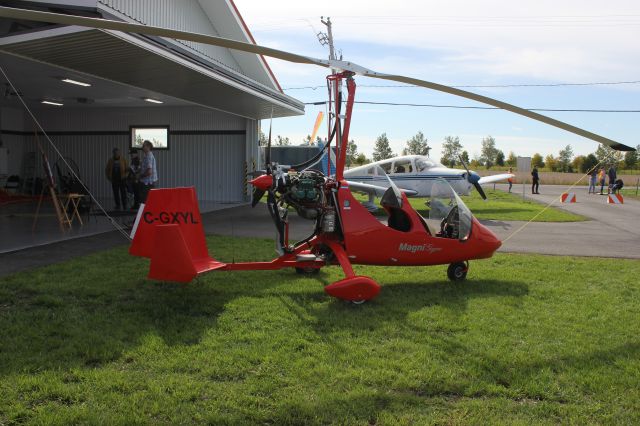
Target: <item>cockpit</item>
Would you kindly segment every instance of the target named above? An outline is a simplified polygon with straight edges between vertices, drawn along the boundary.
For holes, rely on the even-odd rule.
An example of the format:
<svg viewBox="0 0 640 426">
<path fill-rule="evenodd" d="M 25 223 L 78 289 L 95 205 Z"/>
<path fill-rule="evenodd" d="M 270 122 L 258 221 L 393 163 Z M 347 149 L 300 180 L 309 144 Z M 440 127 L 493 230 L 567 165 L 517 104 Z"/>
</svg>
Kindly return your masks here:
<svg viewBox="0 0 640 426">
<path fill-rule="evenodd" d="M 420 156 L 422 157 L 417 157 L 415 160 L 416 171 L 421 172 L 425 171 L 431 168 L 438 167 L 444 167 L 444 166 L 436 161 L 432 160 L 431 158 L 424 156 Z"/>
<path fill-rule="evenodd" d="M 431 190 L 431 199 L 428 201 L 430 226 L 438 230 L 436 237 L 457 239 L 461 241 L 468 239 L 471 232 L 472 222 L 472 214 L 468 208 L 449 184 L 444 179 L 437 179 L 434 183 Z"/>
</svg>

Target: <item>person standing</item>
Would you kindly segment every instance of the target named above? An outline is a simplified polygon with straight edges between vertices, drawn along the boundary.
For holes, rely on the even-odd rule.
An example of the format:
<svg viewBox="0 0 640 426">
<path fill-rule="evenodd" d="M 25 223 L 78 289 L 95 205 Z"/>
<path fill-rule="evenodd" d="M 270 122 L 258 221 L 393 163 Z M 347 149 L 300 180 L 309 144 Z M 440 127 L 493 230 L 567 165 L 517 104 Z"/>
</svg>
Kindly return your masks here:
<svg viewBox="0 0 640 426">
<path fill-rule="evenodd" d="M 149 140 L 145 140 L 142 146 L 143 156 L 141 164 L 140 179 L 141 184 L 140 197 L 140 202 L 145 203 L 150 190 L 154 188 L 158 179 L 156 161 L 152 151 L 153 145 Z"/>
<path fill-rule="evenodd" d="M 532 194 L 539 194 L 539 175 L 537 167 L 534 167 L 534 168 L 531 173 L 532 179 Z"/>
<path fill-rule="evenodd" d="M 604 195 L 603 192 L 604 187 L 606 179 L 606 174 L 604 168 L 601 168 L 598 174 L 598 179 L 601 186 L 600 193 L 600 195 Z"/>
<path fill-rule="evenodd" d="M 612 165 L 609 169 L 607 175 L 608 173 L 609 180 L 608 193 L 611 193 L 614 186 L 616 182 L 617 176 L 616 170 L 614 165 Z"/>
<path fill-rule="evenodd" d="M 126 209 L 127 200 L 126 179 L 128 167 L 126 160 L 121 156 L 118 148 L 114 148 L 112 152 L 112 157 L 108 160 L 105 172 L 106 170 L 107 179 L 111 182 L 115 203 L 115 209 Z"/>
<path fill-rule="evenodd" d="M 127 186 L 128 192 L 133 194 L 134 202 L 132 208 L 134 210 L 139 208 L 140 200 L 140 184 L 139 180 L 141 167 L 141 164 L 137 149 L 132 147 L 129 151 L 131 158 L 131 162 L 128 171 L 127 182 Z"/>
<path fill-rule="evenodd" d="M 589 188 L 588 193 L 591 194 L 591 193 L 595 194 L 596 192 L 596 187 L 597 173 L 594 168 L 594 170 L 589 171 L 588 175 L 589 177 Z"/>
<path fill-rule="evenodd" d="M 508 180 L 507 179 L 509 186 L 508 191 L 510 194 L 512 189 L 513 183 L 513 177 L 509 177 Z M 512 174 L 513 172 L 513 168 L 511 167 L 510 166 L 508 173 Z"/>
</svg>

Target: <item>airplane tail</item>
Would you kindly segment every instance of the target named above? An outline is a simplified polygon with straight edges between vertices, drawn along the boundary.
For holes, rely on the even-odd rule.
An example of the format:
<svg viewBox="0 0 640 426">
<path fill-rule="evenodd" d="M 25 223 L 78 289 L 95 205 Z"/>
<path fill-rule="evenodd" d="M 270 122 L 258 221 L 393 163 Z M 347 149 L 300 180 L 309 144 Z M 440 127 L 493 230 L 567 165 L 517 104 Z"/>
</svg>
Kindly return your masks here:
<svg viewBox="0 0 640 426">
<path fill-rule="evenodd" d="M 129 250 L 130 254 L 151 259 L 148 278 L 165 281 L 188 282 L 201 273 L 225 267 L 227 265 L 210 257 L 207 250 L 203 227 L 194 187 L 184 188 L 154 189 L 149 192 L 146 204 L 142 204 L 138 212 L 131 235 L 133 240 Z"/>
</svg>

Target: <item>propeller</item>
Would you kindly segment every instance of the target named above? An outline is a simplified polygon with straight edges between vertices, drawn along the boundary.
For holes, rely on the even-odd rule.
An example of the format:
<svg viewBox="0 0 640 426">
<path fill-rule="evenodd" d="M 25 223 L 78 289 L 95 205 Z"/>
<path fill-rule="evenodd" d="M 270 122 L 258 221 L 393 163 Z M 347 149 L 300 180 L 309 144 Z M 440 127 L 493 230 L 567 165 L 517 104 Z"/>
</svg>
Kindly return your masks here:
<svg viewBox="0 0 640 426">
<path fill-rule="evenodd" d="M 467 178 L 468 182 L 472 184 L 476 189 L 482 198 L 484 200 L 488 199 L 482 187 L 479 183 L 480 177 L 477 173 L 470 171 L 461 156 L 459 156 L 459 160 L 465 169 L 467 173 Z"/>
<path fill-rule="evenodd" d="M 249 43 L 208 35 L 168 29 L 164 28 L 110 20 L 12 8 L 2 6 L 0 10 L 0 17 L 22 20 L 27 20 L 60 24 L 65 25 L 74 25 L 106 30 L 112 30 L 171 38 L 208 44 L 255 54 L 267 56 L 291 62 L 309 64 L 345 71 L 349 71 L 368 77 L 414 85 L 450 94 L 500 108 L 547 124 L 590 139 L 620 151 L 635 151 L 634 148 L 564 122 L 491 98 L 448 86 L 405 76 L 385 74 L 376 72 L 348 61 L 328 60 L 317 59 L 280 50 Z"/>
</svg>

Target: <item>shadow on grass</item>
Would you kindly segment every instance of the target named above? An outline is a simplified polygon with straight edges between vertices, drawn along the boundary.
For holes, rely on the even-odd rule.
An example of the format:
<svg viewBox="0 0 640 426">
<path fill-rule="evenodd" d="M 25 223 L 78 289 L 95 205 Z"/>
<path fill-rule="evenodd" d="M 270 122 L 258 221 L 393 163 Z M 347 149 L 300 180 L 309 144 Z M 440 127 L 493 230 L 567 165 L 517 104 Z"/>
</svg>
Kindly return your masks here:
<svg viewBox="0 0 640 426">
<path fill-rule="evenodd" d="M 204 330 L 214 327 L 217 319 L 229 301 L 241 296 L 251 295 L 255 296 L 284 281 L 296 279 L 295 274 L 279 276 L 277 281 L 265 279 L 256 286 L 257 278 L 253 273 L 237 273 L 231 281 L 229 273 L 222 272 L 215 275 L 213 283 L 199 279 L 187 285 L 147 281 L 142 279 L 124 281 L 117 283 L 53 283 L 41 286 L 28 284 L 28 274 L 21 274 L 26 280 L 7 279 L 0 288 L 0 375 L 22 372 L 26 373 L 49 369 L 84 367 L 96 367 L 119 358 L 127 350 L 138 347 L 143 339 L 159 337 L 162 345 L 193 345 L 200 341 Z M 109 270 L 101 270 L 105 275 Z"/>
</svg>

